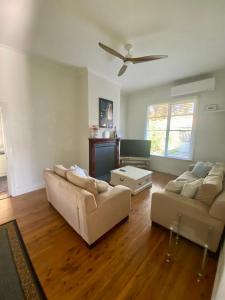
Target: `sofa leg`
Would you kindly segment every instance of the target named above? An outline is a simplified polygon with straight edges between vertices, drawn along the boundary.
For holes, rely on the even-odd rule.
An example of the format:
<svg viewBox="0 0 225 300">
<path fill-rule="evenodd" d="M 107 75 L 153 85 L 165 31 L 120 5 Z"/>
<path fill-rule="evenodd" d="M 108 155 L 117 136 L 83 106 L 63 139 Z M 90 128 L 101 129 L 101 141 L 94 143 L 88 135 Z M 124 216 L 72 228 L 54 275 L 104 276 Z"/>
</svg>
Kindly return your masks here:
<svg viewBox="0 0 225 300">
<path fill-rule="evenodd" d="M 166 261 L 167 263 L 171 263 L 172 259 L 172 242 L 173 234 L 174 230 L 173 232 L 173 228 L 171 225 L 170 230 L 170 235 L 169 240 L 168 251 L 166 257 Z"/>
<path fill-rule="evenodd" d="M 176 245 L 178 245 L 180 236 L 180 232 L 181 220 L 182 216 L 181 213 L 178 217 L 177 228 L 176 241 Z"/>
<path fill-rule="evenodd" d="M 206 261 L 208 250 L 208 245 L 205 245 L 204 248 L 202 260 L 200 270 L 197 275 L 197 282 L 200 282 L 204 275 L 204 272 Z"/>
</svg>

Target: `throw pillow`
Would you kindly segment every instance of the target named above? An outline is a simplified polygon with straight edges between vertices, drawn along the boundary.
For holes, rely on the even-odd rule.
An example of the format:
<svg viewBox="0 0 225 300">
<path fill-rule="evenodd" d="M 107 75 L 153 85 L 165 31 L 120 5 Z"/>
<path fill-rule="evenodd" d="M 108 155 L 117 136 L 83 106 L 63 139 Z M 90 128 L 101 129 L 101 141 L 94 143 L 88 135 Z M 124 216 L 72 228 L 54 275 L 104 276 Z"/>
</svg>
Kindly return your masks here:
<svg viewBox="0 0 225 300">
<path fill-rule="evenodd" d="M 100 180 L 96 180 L 98 193 L 102 193 L 107 191 L 109 187 L 109 184 L 107 182 Z"/>
<path fill-rule="evenodd" d="M 191 171 L 193 175 L 194 175 L 200 178 L 203 178 L 207 176 L 212 167 L 211 163 L 207 163 L 201 162 L 200 161 L 196 163 L 192 171 Z"/>
<path fill-rule="evenodd" d="M 196 194 L 198 189 L 203 183 L 203 179 L 201 178 L 199 179 L 189 183 L 185 183 L 181 192 L 181 195 L 185 197 L 192 198 L 194 198 L 195 194 Z"/>
<path fill-rule="evenodd" d="M 97 195 L 98 194 L 96 181 L 94 178 L 88 177 L 83 177 L 78 175 L 73 171 L 68 171 L 66 175 L 68 180 L 69 181 L 75 185 L 86 190 L 91 193 L 95 195 Z"/>
<path fill-rule="evenodd" d="M 55 165 L 53 169 L 56 174 L 64 178 L 66 178 L 66 174 L 68 170 L 67 168 L 66 168 L 62 165 Z"/>
<path fill-rule="evenodd" d="M 75 174 L 82 177 L 86 177 L 87 176 L 84 169 L 83 169 L 77 165 L 73 165 L 75 166 L 71 166 L 70 168 L 73 172 L 74 171 Z"/>
<path fill-rule="evenodd" d="M 180 193 L 185 183 L 187 183 L 187 181 L 185 180 L 181 181 L 171 180 L 173 181 L 169 181 L 166 186 L 165 189 L 167 191 L 177 193 L 177 194 Z"/>
<path fill-rule="evenodd" d="M 223 188 L 222 181 L 222 180 L 220 176 L 207 176 L 204 180 L 202 186 L 199 188 L 195 198 L 196 199 L 206 204 L 207 205 L 211 205 L 216 196 L 222 191 L 222 186 Z"/>
</svg>

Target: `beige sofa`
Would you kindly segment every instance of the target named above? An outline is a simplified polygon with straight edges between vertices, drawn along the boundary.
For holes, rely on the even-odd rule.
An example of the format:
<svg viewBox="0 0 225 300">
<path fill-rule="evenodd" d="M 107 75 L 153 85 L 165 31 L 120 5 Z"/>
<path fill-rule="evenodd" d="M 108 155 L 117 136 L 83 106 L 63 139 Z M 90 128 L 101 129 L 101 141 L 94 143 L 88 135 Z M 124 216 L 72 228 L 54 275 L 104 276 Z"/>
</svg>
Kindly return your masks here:
<svg viewBox="0 0 225 300">
<path fill-rule="evenodd" d="M 172 225 L 176 232 L 179 222 L 180 235 L 202 246 L 207 244 L 210 251 L 216 252 L 223 232 L 225 221 L 225 190 L 219 193 L 218 195 L 210 205 L 204 201 L 200 201 L 196 198 L 194 199 L 188 198 L 176 193 L 163 190 L 165 191 L 153 193 L 151 201 L 151 220 L 169 229 Z M 178 179 L 193 181 L 198 178 L 190 178 L 194 175 L 189 171 L 184 172 Z M 205 178 L 206 182 L 210 179 Z"/>
<path fill-rule="evenodd" d="M 123 186 L 109 187 L 107 191 L 95 195 L 75 185 L 62 176 L 57 175 L 54 171 L 48 170 L 44 170 L 44 176 L 48 200 L 70 225 L 87 243 L 89 245 L 91 245 L 114 226 L 124 219 L 129 216 L 131 195 L 130 190 Z"/>
</svg>

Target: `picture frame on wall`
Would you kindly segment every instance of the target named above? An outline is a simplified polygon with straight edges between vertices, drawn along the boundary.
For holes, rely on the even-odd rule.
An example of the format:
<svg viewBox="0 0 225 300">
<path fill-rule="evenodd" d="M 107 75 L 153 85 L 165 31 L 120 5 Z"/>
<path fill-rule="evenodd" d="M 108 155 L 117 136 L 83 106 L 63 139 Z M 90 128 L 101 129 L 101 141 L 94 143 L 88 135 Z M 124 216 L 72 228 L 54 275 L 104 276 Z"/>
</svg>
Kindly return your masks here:
<svg viewBox="0 0 225 300">
<path fill-rule="evenodd" d="M 113 101 L 101 98 L 99 98 L 99 127 L 102 128 L 113 128 Z"/>
</svg>

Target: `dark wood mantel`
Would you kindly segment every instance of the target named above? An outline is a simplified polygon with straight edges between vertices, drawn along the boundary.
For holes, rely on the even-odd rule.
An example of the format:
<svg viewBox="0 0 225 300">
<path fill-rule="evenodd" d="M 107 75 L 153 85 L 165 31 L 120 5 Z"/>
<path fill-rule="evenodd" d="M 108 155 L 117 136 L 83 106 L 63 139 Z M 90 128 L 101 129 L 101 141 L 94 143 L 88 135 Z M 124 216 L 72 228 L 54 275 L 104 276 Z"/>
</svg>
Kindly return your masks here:
<svg viewBox="0 0 225 300">
<path fill-rule="evenodd" d="M 100 179 L 109 181 L 110 177 L 110 171 L 119 167 L 119 148 L 120 140 L 119 138 L 115 139 L 103 138 L 89 138 L 89 170 L 90 176 Z"/>
</svg>

